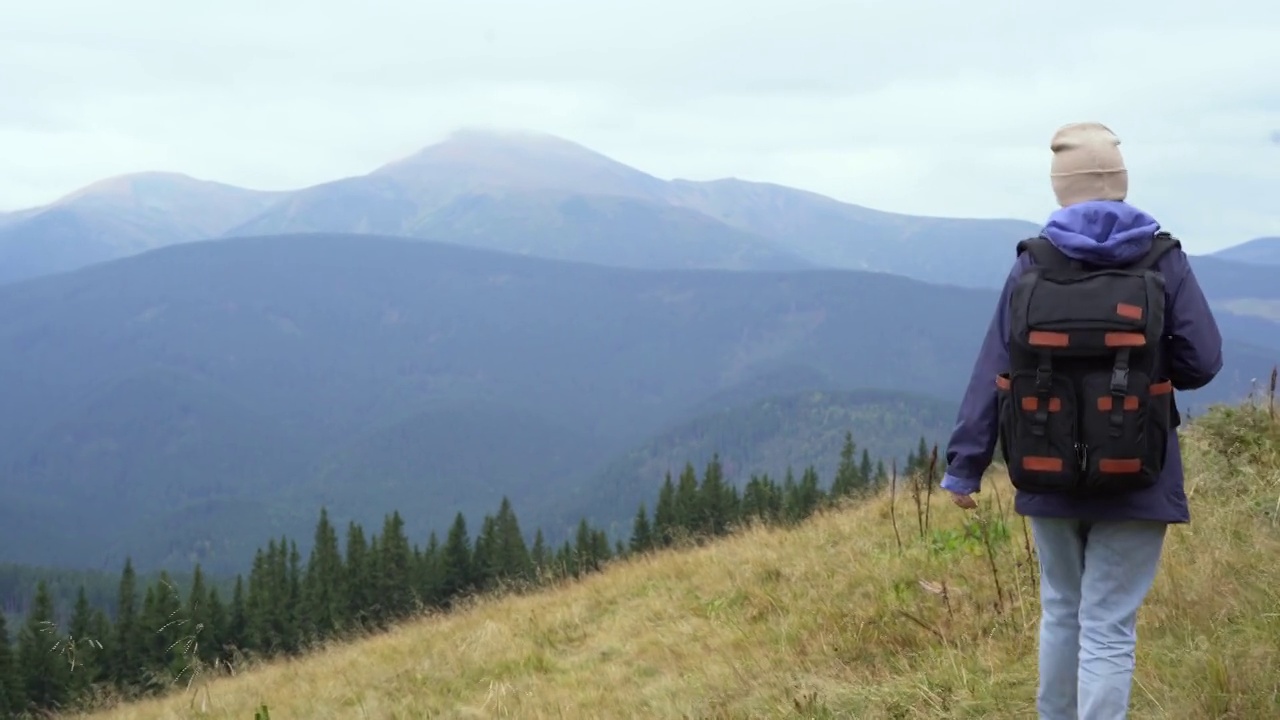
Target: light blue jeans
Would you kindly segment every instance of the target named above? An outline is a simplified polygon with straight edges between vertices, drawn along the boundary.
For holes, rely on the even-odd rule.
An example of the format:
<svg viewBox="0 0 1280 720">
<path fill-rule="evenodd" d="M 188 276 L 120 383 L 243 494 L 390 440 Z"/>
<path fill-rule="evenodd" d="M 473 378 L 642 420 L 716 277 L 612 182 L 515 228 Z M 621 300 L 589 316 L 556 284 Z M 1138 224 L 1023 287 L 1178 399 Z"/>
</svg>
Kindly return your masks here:
<svg viewBox="0 0 1280 720">
<path fill-rule="evenodd" d="M 1127 717 L 1135 660 L 1137 614 L 1154 581 L 1163 546 L 1167 524 L 1155 522 L 1085 522 L 1064 519 L 1030 518 L 1041 569 L 1041 618 L 1039 644 L 1039 685 L 1037 705 L 1040 720 L 1122 720 Z"/>
</svg>

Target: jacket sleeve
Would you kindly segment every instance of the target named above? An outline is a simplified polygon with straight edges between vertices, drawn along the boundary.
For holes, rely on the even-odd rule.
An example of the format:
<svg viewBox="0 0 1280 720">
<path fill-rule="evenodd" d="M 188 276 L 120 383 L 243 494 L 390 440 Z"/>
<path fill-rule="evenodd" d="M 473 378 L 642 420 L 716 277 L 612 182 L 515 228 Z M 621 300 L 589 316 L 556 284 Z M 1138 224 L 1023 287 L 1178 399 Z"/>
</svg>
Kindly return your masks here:
<svg viewBox="0 0 1280 720">
<path fill-rule="evenodd" d="M 1179 279 L 1167 290 L 1169 297 L 1166 312 L 1166 320 L 1169 372 L 1170 379 L 1177 390 L 1184 391 L 1199 389 L 1213 380 L 1223 367 L 1222 340 L 1216 321 L 1185 253 L 1178 248 L 1169 257 L 1172 272 L 1165 274 Z"/>
<path fill-rule="evenodd" d="M 943 489 L 963 494 L 980 492 L 981 479 L 991 463 L 996 445 L 998 425 L 996 376 L 1007 369 L 1009 363 L 1008 344 L 1009 323 L 1008 306 L 1012 289 L 1026 266 L 1029 255 L 1023 254 L 1013 267 L 1007 279 L 990 322 L 959 409 L 946 453 L 947 468 L 941 483 Z"/>
</svg>

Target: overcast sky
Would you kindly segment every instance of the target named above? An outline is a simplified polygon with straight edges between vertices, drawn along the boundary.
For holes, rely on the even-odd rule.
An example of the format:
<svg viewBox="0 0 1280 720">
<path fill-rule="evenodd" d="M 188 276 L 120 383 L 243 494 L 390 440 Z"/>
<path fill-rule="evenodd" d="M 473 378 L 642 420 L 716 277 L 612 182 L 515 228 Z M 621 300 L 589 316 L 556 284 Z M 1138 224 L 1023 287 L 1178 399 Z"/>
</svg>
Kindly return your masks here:
<svg viewBox="0 0 1280 720">
<path fill-rule="evenodd" d="M 6 4 L 0 23 L 0 211 L 41 204 L 102 177 L 141 170 L 170 170 L 247 187 L 282 190 L 366 172 L 470 125 L 526 129 L 561 135 L 663 178 L 709 179 L 727 176 L 789 184 L 880 209 L 933 215 L 1009 216 L 1038 221 L 1054 208 L 1048 173 L 1050 135 L 1062 123 L 1089 118 L 1107 123 L 1120 137 L 1131 175 L 1131 201 L 1155 214 L 1197 252 L 1280 230 L 1280 4 L 1258 0 L 1216 3 L 1199 0 L 1078 0 L 1070 4 L 985 0 L 577 0 L 356 1 L 234 0 L 198 4 L 156 0 L 19 0 Z"/>
</svg>

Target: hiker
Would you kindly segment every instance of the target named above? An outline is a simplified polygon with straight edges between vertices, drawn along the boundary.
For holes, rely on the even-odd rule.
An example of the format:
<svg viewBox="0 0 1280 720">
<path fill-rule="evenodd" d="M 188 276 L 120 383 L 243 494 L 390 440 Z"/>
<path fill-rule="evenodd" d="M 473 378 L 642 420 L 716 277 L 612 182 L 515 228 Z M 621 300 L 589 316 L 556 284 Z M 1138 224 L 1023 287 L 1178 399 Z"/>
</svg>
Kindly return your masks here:
<svg viewBox="0 0 1280 720">
<path fill-rule="evenodd" d="M 1220 331 L 1183 250 L 1152 216 L 1126 202 L 1128 179 L 1116 136 L 1103 124 L 1088 122 L 1065 125 L 1052 137 L 1051 183 L 1059 205 L 1037 238 L 1022 242 L 980 349 L 946 453 L 947 467 L 941 484 L 956 505 L 971 510 L 998 441 L 1016 491 L 1015 511 L 1030 518 L 1041 569 L 1038 712 L 1041 720 L 1126 718 L 1135 662 L 1136 616 L 1154 581 L 1168 524 L 1189 523 L 1173 390 L 1201 389 L 1223 366 Z M 1132 267 L 1131 273 L 1086 274 L 1092 270 Z M 1159 275 L 1144 276 L 1143 264 Z"/>
</svg>

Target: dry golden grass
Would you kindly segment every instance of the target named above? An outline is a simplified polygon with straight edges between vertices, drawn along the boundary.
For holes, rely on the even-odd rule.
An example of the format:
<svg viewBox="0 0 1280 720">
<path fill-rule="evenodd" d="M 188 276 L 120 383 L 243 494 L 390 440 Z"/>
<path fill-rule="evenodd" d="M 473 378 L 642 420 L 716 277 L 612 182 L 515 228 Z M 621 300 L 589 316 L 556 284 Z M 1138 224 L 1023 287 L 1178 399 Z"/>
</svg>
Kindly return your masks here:
<svg viewBox="0 0 1280 720">
<path fill-rule="evenodd" d="M 618 565 L 580 582 L 536 594 L 482 602 L 454 615 L 423 619 L 384 635 L 326 649 L 296 661 L 276 662 L 153 700 L 119 707 L 91 716 L 105 719 L 250 718 L 265 703 L 273 720 L 341 718 L 953 718 L 1034 718 L 1038 602 L 1035 573 L 1022 520 L 1011 512 L 1008 480 L 993 472 L 977 514 L 966 514 L 934 492 L 928 518 L 940 542 L 924 542 L 910 492 L 898 491 L 896 510 L 901 552 L 892 527 L 888 492 L 860 506 L 824 513 L 795 530 L 754 528 L 725 541 L 695 549 L 665 552 Z M 1280 718 L 1280 426 L 1261 408 L 1220 409 L 1184 429 L 1194 524 L 1173 529 L 1156 587 L 1140 618 L 1139 666 L 1134 690 L 1134 718 Z M 955 541 L 965 521 L 977 518 L 977 539 Z"/>
</svg>

